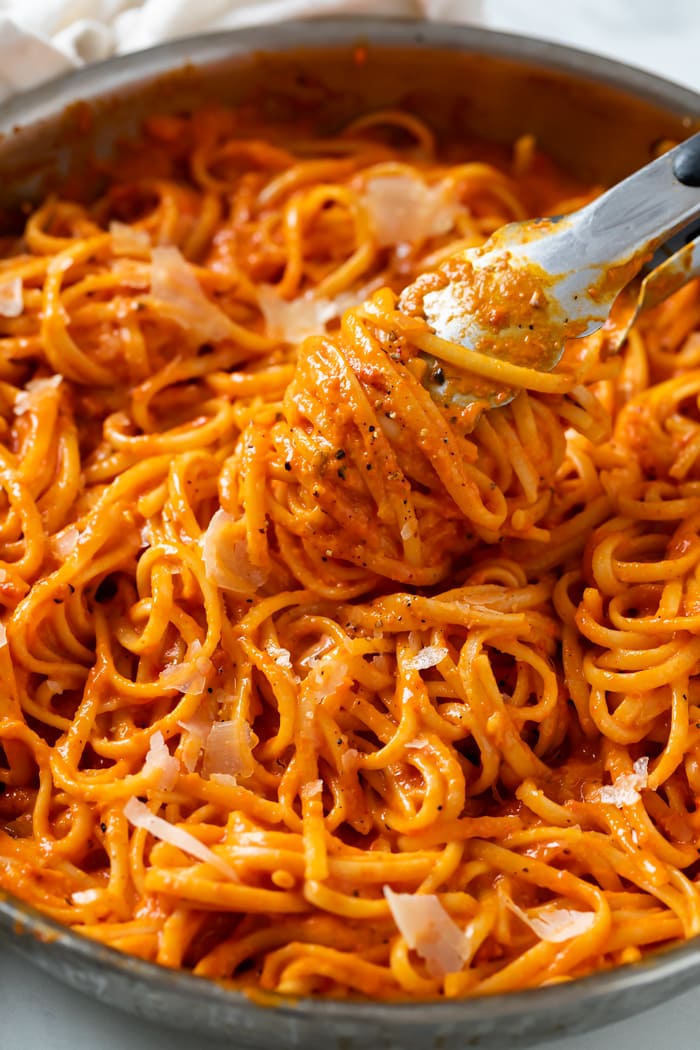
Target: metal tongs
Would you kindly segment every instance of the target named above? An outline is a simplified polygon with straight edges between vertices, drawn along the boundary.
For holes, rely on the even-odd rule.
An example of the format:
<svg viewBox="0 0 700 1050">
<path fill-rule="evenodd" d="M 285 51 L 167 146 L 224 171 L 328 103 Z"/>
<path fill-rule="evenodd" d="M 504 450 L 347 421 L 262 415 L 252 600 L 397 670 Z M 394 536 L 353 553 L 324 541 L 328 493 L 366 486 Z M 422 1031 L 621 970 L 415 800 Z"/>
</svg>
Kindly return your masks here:
<svg viewBox="0 0 700 1050">
<path fill-rule="evenodd" d="M 622 289 L 633 288 L 635 293 L 613 335 L 612 350 L 618 350 L 637 316 L 700 274 L 700 224 L 692 221 L 700 218 L 700 132 L 613 187 L 582 209 L 564 217 L 513 223 L 498 230 L 482 247 L 455 254 L 443 266 L 443 286 L 423 293 L 420 310 L 436 337 L 517 365 L 550 372 L 562 357 L 566 340 L 591 334 L 605 323 Z M 442 361 L 428 372 L 425 382 L 437 401 L 446 397 L 464 403 L 485 398 L 483 389 L 473 395 L 445 371 Z M 516 393 L 493 388 L 486 394 L 487 403 L 503 405 Z M 636 277 L 642 279 L 638 288 L 629 284 Z M 425 352 L 429 364 L 436 360 Z"/>
</svg>

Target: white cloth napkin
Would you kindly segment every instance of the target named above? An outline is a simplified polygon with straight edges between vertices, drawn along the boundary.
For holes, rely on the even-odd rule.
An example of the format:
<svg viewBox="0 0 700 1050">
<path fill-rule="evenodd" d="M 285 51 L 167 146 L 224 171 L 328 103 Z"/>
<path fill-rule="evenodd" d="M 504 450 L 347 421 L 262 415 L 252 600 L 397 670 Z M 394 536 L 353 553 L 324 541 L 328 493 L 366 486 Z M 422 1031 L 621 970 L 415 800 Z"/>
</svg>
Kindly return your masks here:
<svg viewBox="0 0 700 1050">
<path fill-rule="evenodd" d="M 0 102 L 13 93 L 86 63 L 151 46 L 162 41 L 190 34 L 261 24 L 272 24 L 292 19 L 348 14 L 383 16 L 421 17 L 430 15 L 430 0 L 255 0 L 83 0 L 0 0 Z M 458 5 L 462 18 L 474 17 L 480 7 L 480 0 L 462 0 Z"/>
<path fill-rule="evenodd" d="M 595 0 L 539 0 L 535 3 L 518 0 L 0 0 L 0 103 L 9 95 L 80 65 L 192 33 L 279 22 L 295 18 L 349 14 L 415 17 L 473 23 L 544 37 L 607 54 L 650 69 L 700 90 L 700 2 L 693 0 Z"/>
</svg>

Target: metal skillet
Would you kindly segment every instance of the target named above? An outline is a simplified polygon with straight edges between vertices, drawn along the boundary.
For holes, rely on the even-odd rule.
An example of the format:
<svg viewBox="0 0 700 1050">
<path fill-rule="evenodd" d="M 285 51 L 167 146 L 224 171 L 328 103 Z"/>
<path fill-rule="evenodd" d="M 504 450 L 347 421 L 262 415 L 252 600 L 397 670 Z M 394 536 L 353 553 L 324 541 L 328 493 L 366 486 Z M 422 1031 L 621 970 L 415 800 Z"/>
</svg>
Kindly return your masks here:
<svg viewBox="0 0 700 1050">
<path fill-rule="evenodd" d="M 585 179 L 614 183 L 649 160 L 651 144 L 666 137 L 684 139 L 700 109 L 700 96 L 627 67 L 551 44 L 463 27 L 405 21 L 336 20 L 289 24 L 184 41 L 94 67 L 20 97 L 0 111 L 0 205 L 14 206 L 37 198 L 66 176 L 96 178 L 88 163 L 92 154 L 108 155 L 118 139 L 135 132 L 146 113 L 182 110 L 215 101 L 235 102 L 262 90 L 276 108 L 316 105 L 330 128 L 374 106 L 409 105 L 445 135 L 476 131 L 507 142 L 524 132 L 534 133 L 543 149 L 562 162 L 570 161 Z M 324 1047 L 328 1050 L 410 1050 L 519 1047 L 618 1020 L 673 997 L 700 980 L 700 944 L 694 942 L 646 957 L 639 963 L 556 986 L 502 996 L 455 1002 L 388 1004 L 364 1001 L 253 999 L 230 987 L 145 963 L 78 936 L 13 898 L 0 896 L 0 925 L 6 933 L 1 950 L 13 948 L 49 973 L 98 1000 L 168 1026 L 196 1032 L 201 1042 L 208 1036 L 228 1037 L 236 1048 Z M 354 62 L 360 48 L 364 65 Z"/>
</svg>

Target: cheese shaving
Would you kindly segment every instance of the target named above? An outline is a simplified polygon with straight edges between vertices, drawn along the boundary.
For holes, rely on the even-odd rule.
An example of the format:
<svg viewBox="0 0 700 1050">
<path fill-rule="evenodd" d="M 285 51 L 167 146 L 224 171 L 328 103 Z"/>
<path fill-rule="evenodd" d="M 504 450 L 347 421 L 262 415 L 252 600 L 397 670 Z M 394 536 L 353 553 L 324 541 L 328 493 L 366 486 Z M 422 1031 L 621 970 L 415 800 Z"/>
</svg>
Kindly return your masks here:
<svg viewBox="0 0 700 1050">
<path fill-rule="evenodd" d="M 5 625 L 0 623 L 0 648 L 7 646 L 7 634 Z"/>
<path fill-rule="evenodd" d="M 144 289 L 149 288 L 151 282 L 150 277 L 150 268 L 146 262 L 137 262 L 130 258 L 119 257 L 113 260 L 111 264 L 111 270 L 120 280 L 124 284 L 135 289 Z"/>
<path fill-rule="evenodd" d="M 161 672 L 159 679 L 160 687 L 168 689 L 175 689 L 181 693 L 199 695 L 205 691 L 208 677 L 214 668 L 208 658 L 198 655 L 201 650 L 201 643 L 196 640 L 190 644 L 183 661 L 165 668 Z"/>
<path fill-rule="evenodd" d="M 188 773 L 195 770 L 214 721 L 213 705 L 210 701 L 214 698 L 208 697 L 206 702 L 201 702 L 195 714 L 188 721 L 179 721 L 178 725 L 184 730 L 179 753 L 182 764 Z"/>
<path fill-rule="evenodd" d="M 321 779 L 317 779 L 306 783 L 301 788 L 301 798 L 306 801 L 310 801 L 321 798 L 323 789 L 323 783 Z"/>
<path fill-rule="evenodd" d="M 169 751 L 162 732 L 157 730 L 150 736 L 149 749 L 146 756 L 142 773 L 151 774 L 154 770 L 158 770 L 157 786 L 164 790 L 170 790 L 174 785 L 180 772 L 180 763 Z"/>
<path fill-rule="evenodd" d="M 267 336 L 294 344 L 302 341 L 309 336 L 318 335 L 330 321 L 341 317 L 345 311 L 360 304 L 383 283 L 380 279 L 375 279 L 361 288 L 340 293 L 333 298 L 316 297 L 311 293 L 306 293 L 291 300 L 285 299 L 278 295 L 273 286 L 263 284 L 258 291 L 258 305 L 264 319 Z"/>
<path fill-rule="evenodd" d="M 503 898 L 507 907 L 543 941 L 558 943 L 571 939 L 589 931 L 595 921 L 595 913 L 548 905 L 539 908 L 535 914 L 526 912 L 507 896 Z"/>
<path fill-rule="evenodd" d="M 325 298 L 316 298 L 312 295 L 306 294 L 291 300 L 286 300 L 279 296 L 270 285 L 262 285 L 258 291 L 258 304 L 265 322 L 266 333 L 272 338 L 296 344 L 309 336 L 321 332 L 327 322 L 339 316 L 339 309 L 333 301 Z"/>
<path fill-rule="evenodd" d="M 150 238 L 147 231 L 118 221 L 112 221 L 109 226 L 109 231 L 111 236 L 113 252 L 126 255 L 133 253 L 141 254 L 150 247 Z"/>
<path fill-rule="evenodd" d="M 326 697 L 335 693 L 347 681 L 349 674 L 349 668 L 346 660 L 336 652 L 331 659 L 327 657 L 319 661 L 315 668 L 308 676 L 306 680 L 308 687 L 308 696 L 310 700 L 321 701 Z"/>
<path fill-rule="evenodd" d="M 71 898 L 72 902 L 78 905 L 85 905 L 93 903 L 99 899 L 100 895 L 100 891 L 96 889 L 85 889 L 87 890 L 76 891 L 71 894 Z"/>
<path fill-rule="evenodd" d="M 340 762 L 342 771 L 346 773 L 352 773 L 357 767 L 357 761 L 360 756 L 360 752 L 354 748 L 349 748 L 342 754 Z"/>
<path fill-rule="evenodd" d="M 291 654 L 288 650 L 273 643 L 268 643 L 267 647 L 267 652 L 271 657 L 275 663 L 284 668 L 291 669 L 292 667 Z"/>
<path fill-rule="evenodd" d="M 176 247 L 162 246 L 153 249 L 151 268 L 151 297 L 157 301 L 160 316 L 168 318 L 188 333 L 196 344 L 221 341 L 231 336 L 233 326 L 227 315 L 206 296 L 190 266 Z"/>
<path fill-rule="evenodd" d="M 207 737 L 203 758 L 202 775 L 208 779 L 216 775 L 225 775 L 231 777 L 249 777 L 255 771 L 255 763 L 252 753 L 253 737 L 250 726 L 241 719 L 214 722 Z"/>
<path fill-rule="evenodd" d="M 41 395 L 52 390 L 57 390 L 62 382 L 62 376 L 57 374 L 50 377 L 40 378 L 29 381 L 24 389 L 16 396 L 14 404 L 14 414 L 18 416 L 30 411 L 33 405 L 35 395 Z"/>
<path fill-rule="evenodd" d="M 64 560 L 70 555 L 75 548 L 80 538 L 80 533 L 75 526 L 70 526 L 63 530 L 52 538 L 52 545 L 55 553 L 59 559 Z"/>
<path fill-rule="evenodd" d="M 469 944 L 463 933 L 445 910 L 437 896 L 430 894 L 419 894 L 397 893 L 385 884 L 383 891 L 396 925 L 408 946 L 423 958 L 431 975 L 438 978 L 461 971 L 469 953 Z"/>
<path fill-rule="evenodd" d="M 451 192 L 449 184 L 442 182 L 430 186 L 417 176 L 385 174 L 369 179 L 365 187 L 363 200 L 371 220 L 378 246 L 387 247 L 410 243 L 420 243 L 431 237 L 447 233 L 453 228 L 456 217 L 460 209 Z"/>
<path fill-rule="evenodd" d="M 24 307 L 23 298 L 23 282 L 21 277 L 18 276 L 7 280 L 0 281 L 0 316 L 8 318 L 15 318 L 20 316 L 23 312 Z"/>
<path fill-rule="evenodd" d="M 207 576 L 222 589 L 245 595 L 253 594 L 266 582 L 268 575 L 267 571 L 251 563 L 245 539 L 240 537 L 237 520 L 220 508 L 212 517 L 201 541 L 202 553 Z"/>
<path fill-rule="evenodd" d="M 411 669 L 416 670 L 425 670 L 437 665 L 448 655 L 448 648 L 437 646 L 428 646 L 421 649 L 414 657 L 410 658 L 406 661 L 406 666 Z"/>
<path fill-rule="evenodd" d="M 612 785 L 607 785 L 591 793 L 588 799 L 606 804 L 614 805 L 618 808 L 633 805 L 642 800 L 639 791 L 647 787 L 649 758 L 645 756 L 633 762 L 633 773 L 618 776 Z"/>
<path fill-rule="evenodd" d="M 232 881 L 238 882 L 238 878 L 234 869 L 224 860 L 189 832 L 153 814 L 146 805 L 133 796 L 124 805 L 124 817 L 135 827 L 144 829 L 155 838 L 171 845 L 213 867 L 221 874 Z"/>
</svg>

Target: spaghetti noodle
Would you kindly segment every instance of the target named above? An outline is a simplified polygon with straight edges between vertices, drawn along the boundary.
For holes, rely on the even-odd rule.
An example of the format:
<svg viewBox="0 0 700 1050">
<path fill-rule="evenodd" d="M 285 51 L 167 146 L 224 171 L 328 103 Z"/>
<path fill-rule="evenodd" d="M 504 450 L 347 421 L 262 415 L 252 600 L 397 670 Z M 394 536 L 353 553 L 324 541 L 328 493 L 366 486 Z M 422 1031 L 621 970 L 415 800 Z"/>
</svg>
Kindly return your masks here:
<svg viewBox="0 0 700 1050">
<path fill-rule="evenodd" d="M 30 215 L 20 239 L 6 241 L 0 266 L 0 672 L 0 886 L 89 937 L 162 965 L 281 993 L 401 999 L 495 993 L 560 981 L 639 958 L 645 950 L 700 933 L 698 866 L 700 770 L 700 293 L 693 283 L 638 324 L 619 358 L 606 358 L 606 331 L 572 344 L 553 375 L 474 356 L 466 379 L 476 398 L 433 397 L 425 376 L 449 369 L 456 351 L 436 338 L 412 308 L 412 282 L 460 247 L 475 246 L 505 221 L 575 208 L 589 198 L 521 139 L 511 157 L 439 156 L 429 129 L 405 113 L 375 113 L 331 139 L 243 132 L 234 113 L 151 119 L 144 146 L 123 158 L 95 204 L 52 197 Z M 478 396 L 496 383 L 518 394 L 509 404 L 488 411 Z"/>
</svg>

